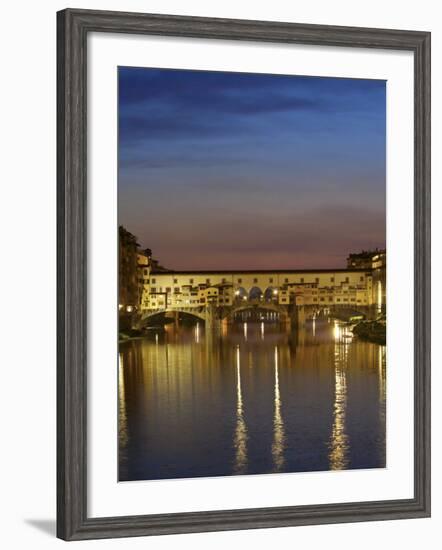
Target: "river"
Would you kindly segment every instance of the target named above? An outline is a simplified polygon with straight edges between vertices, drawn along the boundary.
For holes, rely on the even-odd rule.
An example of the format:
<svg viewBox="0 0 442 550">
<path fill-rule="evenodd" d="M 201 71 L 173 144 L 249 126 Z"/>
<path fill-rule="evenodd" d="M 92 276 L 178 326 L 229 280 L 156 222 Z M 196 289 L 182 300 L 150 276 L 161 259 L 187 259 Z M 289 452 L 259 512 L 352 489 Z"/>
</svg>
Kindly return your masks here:
<svg viewBox="0 0 442 550">
<path fill-rule="evenodd" d="M 287 472 L 298 472 L 385 467 L 386 379 L 385 346 L 355 339 L 347 328 L 332 319 L 308 321 L 304 328 L 295 330 L 276 323 L 234 323 L 217 331 L 205 331 L 203 324 L 192 326 L 167 325 L 164 331 L 152 331 L 148 337 L 120 344 L 119 363 L 119 481 Z"/>
</svg>

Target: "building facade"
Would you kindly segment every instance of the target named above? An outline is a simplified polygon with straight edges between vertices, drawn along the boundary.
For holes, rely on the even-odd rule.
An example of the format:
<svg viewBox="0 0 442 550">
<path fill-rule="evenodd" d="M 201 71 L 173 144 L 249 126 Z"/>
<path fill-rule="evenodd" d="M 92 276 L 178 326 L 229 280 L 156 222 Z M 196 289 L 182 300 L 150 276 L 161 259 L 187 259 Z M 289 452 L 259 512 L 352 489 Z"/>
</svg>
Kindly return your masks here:
<svg viewBox="0 0 442 550">
<path fill-rule="evenodd" d="M 386 250 L 380 250 L 376 249 L 371 251 L 363 251 L 359 253 L 350 254 L 347 259 L 347 265 L 349 269 L 358 268 L 370 269 L 372 273 L 372 292 L 371 301 L 376 307 L 378 315 L 386 312 Z"/>
<path fill-rule="evenodd" d="M 312 305 L 323 307 L 334 305 L 347 306 L 369 306 L 373 304 L 373 277 L 371 269 L 340 269 L 342 270 L 290 271 L 251 271 L 241 272 L 237 271 L 173 272 L 151 272 L 147 289 L 148 294 L 143 301 L 143 309 L 157 310 L 169 307 L 178 308 L 200 307 L 210 303 L 219 307 L 232 305 L 242 300 L 252 302 L 272 302 L 282 305 Z"/>
<path fill-rule="evenodd" d="M 137 267 L 138 263 L 138 245 L 136 237 L 125 229 L 122 225 L 119 228 L 119 309 L 126 311 L 129 307 L 129 312 L 138 304 L 138 271 Z"/>
<path fill-rule="evenodd" d="M 149 249 L 141 250 L 135 236 L 128 232 L 123 226 L 119 226 L 119 276 L 118 289 L 119 303 L 118 307 L 119 311 L 119 323 L 120 329 L 130 328 L 134 323 L 134 318 L 143 306 L 143 301 L 148 297 L 148 283 L 150 275 L 150 265 L 151 253 Z M 143 307 L 148 307 L 146 302 Z"/>
<path fill-rule="evenodd" d="M 185 311 L 210 305 L 220 308 L 250 304 L 271 303 L 281 306 L 312 306 L 318 310 L 338 306 L 355 310 L 364 309 L 374 316 L 385 313 L 386 305 L 386 250 L 364 251 L 357 254 L 350 254 L 347 259 L 347 268 L 327 270 L 233 271 L 173 271 L 163 267 L 153 257 L 150 249 L 141 249 L 135 236 L 120 226 L 119 305 L 121 326 L 134 325 L 134 319 L 138 316 L 171 309 Z"/>
</svg>

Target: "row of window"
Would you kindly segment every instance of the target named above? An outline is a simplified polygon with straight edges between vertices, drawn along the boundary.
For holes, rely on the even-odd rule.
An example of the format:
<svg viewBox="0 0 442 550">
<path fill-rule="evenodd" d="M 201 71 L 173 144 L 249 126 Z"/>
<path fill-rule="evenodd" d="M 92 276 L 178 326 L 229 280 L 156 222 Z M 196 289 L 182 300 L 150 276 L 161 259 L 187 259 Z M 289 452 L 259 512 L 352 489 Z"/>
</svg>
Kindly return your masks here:
<svg viewBox="0 0 442 550">
<path fill-rule="evenodd" d="M 361 303 L 362 301 L 361 299 L 351 298 L 343 298 L 341 301 L 341 298 L 335 298 L 336 302 L 356 302 Z M 320 302 L 324 302 L 325 300 L 325 298 L 321 297 L 319 300 Z M 329 297 L 328 300 L 329 302 L 333 302 L 333 297 Z M 318 299 L 319 298 L 313 298 L 312 301 L 314 302 L 318 302 Z"/>
<path fill-rule="evenodd" d="M 157 279 L 153 278 L 151 279 L 144 279 L 144 284 L 149 284 L 149 282 L 154 285 Z M 350 281 L 349 277 L 345 277 L 343 283 L 349 283 Z M 237 280 L 237 284 L 242 284 L 243 279 L 239 278 Z M 172 284 L 178 285 L 178 279 L 174 279 Z M 330 282 L 333 283 L 335 282 L 335 278 L 330 276 Z M 315 277 L 315 283 L 319 284 L 319 277 Z M 287 277 L 284 280 L 284 284 L 288 284 L 289 280 Z M 301 284 L 305 282 L 304 277 L 301 277 L 300 280 Z M 253 279 L 253 284 L 258 284 L 258 279 Z M 194 284 L 194 279 L 189 279 L 189 284 Z M 206 279 L 206 285 L 210 285 L 210 279 Z M 269 277 L 269 283 L 272 284 L 273 282 L 273 278 Z M 358 278 L 362 282 L 364 281 L 364 277 L 362 276 Z M 222 279 L 221 283 L 227 283 L 226 279 Z M 140 282 L 143 282 L 143 279 L 140 279 Z"/>
<path fill-rule="evenodd" d="M 347 298 L 341 299 L 337 297 L 336 302 L 341 303 L 350 302 L 354 302 L 361 303 L 364 301 L 360 299 L 351 298 L 351 299 Z M 194 300 L 188 301 L 188 303 L 197 304 L 206 304 L 206 298 L 201 298 L 198 300 Z M 151 303 L 152 306 L 164 306 L 164 300 L 156 300 Z M 231 300 L 227 298 L 225 299 L 219 298 L 217 303 L 224 304 L 231 304 Z M 280 303 L 284 303 L 288 302 L 288 298 L 282 298 Z M 313 298 L 312 302 L 318 302 L 318 298 Z M 324 302 L 326 298 L 320 298 L 319 301 Z M 333 302 L 333 298 L 330 297 L 328 300 L 329 302 Z M 183 300 L 176 300 L 177 303 L 181 303 Z"/>
<path fill-rule="evenodd" d="M 205 304 L 206 302 L 206 298 L 199 298 L 201 299 L 191 300 L 185 300 L 184 303 L 189 304 Z M 231 304 L 231 299 L 229 298 L 225 298 L 225 299 L 221 297 L 219 298 L 218 299 L 218 303 L 223 304 L 227 304 L 227 305 Z M 160 305 L 164 305 L 165 303 L 164 298 L 163 300 L 159 299 L 160 300 L 153 300 L 150 302 L 152 306 Z M 177 299 L 173 301 L 176 303 L 183 303 L 183 299 Z M 214 301 L 214 297 L 208 297 L 208 302 Z M 141 299 L 140 302 L 141 304 Z"/>
<path fill-rule="evenodd" d="M 172 287 L 166 287 L 163 291 L 162 287 L 158 287 L 158 293 L 172 293 Z M 173 291 L 175 295 L 176 294 L 180 294 L 181 292 L 179 287 L 174 287 Z M 150 293 L 155 295 L 157 292 L 157 288 L 151 286 Z M 313 290 L 310 292 L 304 296 L 314 295 L 318 294 L 317 290 Z M 320 290 L 319 293 L 320 294 L 325 294 L 331 291 L 328 290 Z M 352 291 L 342 290 L 342 294 L 347 294 L 352 293 Z M 199 294 L 195 291 L 190 293 L 191 296 L 196 296 Z M 288 291 L 283 291 L 281 292 L 285 293 Z M 209 289 L 209 294 L 212 293 Z M 215 291 L 212 292 L 215 294 Z"/>
<path fill-rule="evenodd" d="M 242 278 L 237 278 L 237 284 L 242 284 L 243 280 Z M 152 278 L 150 281 L 151 285 L 156 283 L 156 278 Z M 349 277 L 345 277 L 343 283 L 349 283 Z M 253 278 L 253 284 L 258 284 L 258 278 Z M 274 284 L 274 279 L 269 277 L 269 284 Z M 284 284 L 289 284 L 289 278 L 284 278 Z M 224 277 L 221 281 L 222 285 L 228 282 Z M 212 280 L 206 279 L 205 284 L 210 285 Z M 330 282 L 335 283 L 335 277 L 330 277 Z M 189 279 L 189 284 L 194 284 L 194 278 Z M 305 282 L 305 279 L 301 276 L 300 281 L 301 284 Z M 317 276 L 315 279 L 315 283 L 319 283 L 320 280 Z M 173 282 L 175 284 L 179 284 L 178 279 L 174 279 Z M 364 281 L 364 276 L 360 276 L 360 282 Z M 149 279 L 145 279 L 145 284 L 149 284 Z M 148 270 L 144 270 L 146 275 Z"/>
</svg>

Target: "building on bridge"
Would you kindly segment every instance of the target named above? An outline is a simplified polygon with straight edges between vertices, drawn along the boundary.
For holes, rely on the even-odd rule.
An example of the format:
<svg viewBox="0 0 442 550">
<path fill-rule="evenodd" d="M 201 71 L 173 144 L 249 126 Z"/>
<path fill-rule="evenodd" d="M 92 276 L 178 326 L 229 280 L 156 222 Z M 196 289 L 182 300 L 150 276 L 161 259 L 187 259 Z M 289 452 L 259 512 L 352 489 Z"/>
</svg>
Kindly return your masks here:
<svg viewBox="0 0 442 550">
<path fill-rule="evenodd" d="M 367 307 L 373 305 L 373 278 L 372 269 L 352 268 L 354 269 L 271 271 L 202 271 L 198 272 L 188 271 L 152 272 L 142 301 L 142 309 L 152 310 L 188 308 L 200 308 L 209 304 L 219 307 L 231 306 L 241 301 L 257 303 L 272 302 L 280 306 L 299 305 L 323 307 L 338 306 L 355 307 Z"/>
<path fill-rule="evenodd" d="M 136 324 L 136 319 L 145 319 L 158 312 L 179 311 L 197 314 L 203 319 L 208 310 L 216 309 L 220 313 L 239 311 L 249 307 L 260 307 L 289 314 L 300 308 L 318 311 L 334 308 L 343 308 L 368 311 L 371 316 L 385 312 L 386 298 L 386 250 L 364 251 L 357 254 L 349 254 L 346 269 L 291 270 L 199 271 L 174 271 L 165 268 L 153 259 L 150 249 L 141 249 L 135 236 L 120 226 L 119 277 L 119 310 L 120 326 Z"/>
</svg>

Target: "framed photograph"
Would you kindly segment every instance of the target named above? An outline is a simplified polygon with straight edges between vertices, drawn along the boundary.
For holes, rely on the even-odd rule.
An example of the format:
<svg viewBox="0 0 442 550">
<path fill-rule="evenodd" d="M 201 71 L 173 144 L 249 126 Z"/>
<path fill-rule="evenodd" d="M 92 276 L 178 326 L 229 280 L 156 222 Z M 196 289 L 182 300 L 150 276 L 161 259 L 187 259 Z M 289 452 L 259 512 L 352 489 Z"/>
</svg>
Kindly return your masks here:
<svg viewBox="0 0 442 550">
<path fill-rule="evenodd" d="M 424 32 L 66 9 L 58 14 L 58 446 L 58 537 L 72 540 L 425 517 L 430 513 L 430 33 Z"/>
</svg>

